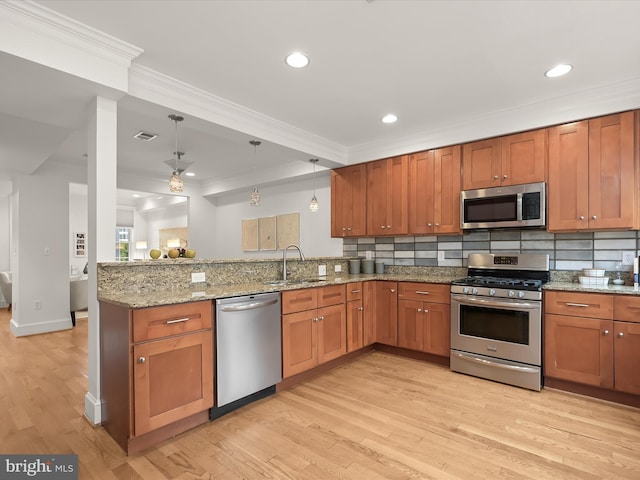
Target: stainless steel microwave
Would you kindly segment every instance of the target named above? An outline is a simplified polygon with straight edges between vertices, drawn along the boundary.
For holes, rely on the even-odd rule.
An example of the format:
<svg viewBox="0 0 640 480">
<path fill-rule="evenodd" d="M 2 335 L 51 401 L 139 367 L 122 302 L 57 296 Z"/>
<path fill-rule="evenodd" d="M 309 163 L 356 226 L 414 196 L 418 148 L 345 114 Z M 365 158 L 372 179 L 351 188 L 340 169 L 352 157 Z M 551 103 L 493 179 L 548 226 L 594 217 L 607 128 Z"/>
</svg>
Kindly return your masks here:
<svg viewBox="0 0 640 480">
<path fill-rule="evenodd" d="M 546 186 L 544 182 L 464 191 L 461 192 L 461 229 L 471 229 L 542 227 L 546 226 Z"/>
</svg>

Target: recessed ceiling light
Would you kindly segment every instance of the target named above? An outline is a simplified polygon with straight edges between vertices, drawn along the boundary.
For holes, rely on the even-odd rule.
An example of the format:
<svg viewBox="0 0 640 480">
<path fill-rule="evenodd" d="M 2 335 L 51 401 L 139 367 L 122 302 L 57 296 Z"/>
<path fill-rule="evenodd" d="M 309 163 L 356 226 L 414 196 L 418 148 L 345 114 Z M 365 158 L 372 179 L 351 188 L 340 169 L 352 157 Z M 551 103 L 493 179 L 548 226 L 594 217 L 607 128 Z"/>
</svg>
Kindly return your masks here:
<svg viewBox="0 0 640 480">
<path fill-rule="evenodd" d="M 159 199 L 157 200 L 165 198 L 163 196 L 159 196 L 155 198 Z"/>
<path fill-rule="evenodd" d="M 191 177 L 195 176 L 196 174 L 192 172 L 186 172 L 185 175 Z"/>
<path fill-rule="evenodd" d="M 395 123 L 397 120 L 398 119 L 396 115 L 390 113 L 386 115 L 380 120 L 384 123 L 388 124 Z"/>
<path fill-rule="evenodd" d="M 139 194 L 133 194 L 132 197 L 135 198 L 139 198 L 142 196 Z"/>
<path fill-rule="evenodd" d="M 557 77 L 562 76 L 568 73 L 572 70 L 573 66 L 569 64 L 559 64 L 548 70 L 545 74 L 546 77 L 553 78 Z"/>
<path fill-rule="evenodd" d="M 285 57 L 285 61 L 290 67 L 295 68 L 302 68 L 306 67 L 309 63 L 309 58 L 304 54 L 300 52 L 294 52 Z"/>
</svg>

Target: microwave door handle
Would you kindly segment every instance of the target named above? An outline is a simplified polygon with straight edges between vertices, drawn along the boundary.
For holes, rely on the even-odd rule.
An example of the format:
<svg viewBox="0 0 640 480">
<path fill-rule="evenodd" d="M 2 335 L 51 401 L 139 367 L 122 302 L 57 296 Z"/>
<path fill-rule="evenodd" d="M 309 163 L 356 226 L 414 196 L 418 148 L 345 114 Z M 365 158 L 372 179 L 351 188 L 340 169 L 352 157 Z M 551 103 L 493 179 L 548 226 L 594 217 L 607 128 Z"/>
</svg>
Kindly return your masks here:
<svg viewBox="0 0 640 480">
<path fill-rule="evenodd" d="M 523 194 L 518 192 L 517 197 L 517 207 L 516 205 L 517 213 L 517 218 L 518 222 L 523 220 L 522 216 L 523 206 Z"/>
</svg>

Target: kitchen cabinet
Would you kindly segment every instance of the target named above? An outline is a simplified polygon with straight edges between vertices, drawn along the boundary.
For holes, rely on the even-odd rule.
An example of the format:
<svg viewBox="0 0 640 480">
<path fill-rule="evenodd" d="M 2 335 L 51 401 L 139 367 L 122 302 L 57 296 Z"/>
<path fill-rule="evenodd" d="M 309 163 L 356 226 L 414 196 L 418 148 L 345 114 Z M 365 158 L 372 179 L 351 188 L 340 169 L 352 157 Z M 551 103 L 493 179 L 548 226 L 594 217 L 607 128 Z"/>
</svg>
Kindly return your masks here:
<svg viewBox="0 0 640 480">
<path fill-rule="evenodd" d="M 638 173 L 635 140 L 635 112 L 627 112 L 558 126 L 549 129 L 548 227 L 549 231 L 600 230 L 619 229 L 636 229 L 640 228 L 638 210 Z"/>
<path fill-rule="evenodd" d="M 446 284 L 434 284 L 407 282 L 401 282 L 398 286 L 398 346 L 411 349 L 448 357 L 450 353 L 450 286 Z"/>
<path fill-rule="evenodd" d="M 367 235 L 381 236 L 386 235 L 400 235 L 408 233 L 408 175 L 409 155 L 396 157 L 367 163 Z"/>
<path fill-rule="evenodd" d="M 375 320 L 376 306 L 376 281 L 363 282 L 363 298 L 362 302 L 364 310 L 363 311 L 363 346 L 371 345 L 376 342 Z"/>
<path fill-rule="evenodd" d="M 339 357 L 345 354 L 347 350 L 346 336 L 347 332 L 345 303 L 346 295 L 345 285 L 335 285 L 323 287 L 295 290 L 282 292 L 283 378 L 306 371 L 328 361 Z"/>
<path fill-rule="evenodd" d="M 566 292 L 545 292 L 545 375 L 552 377 L 638 395 L 640 394 L 640 378 L 637 374 L 640 367 L 640 296 Z"/>
<path fill-rule="evenodd" d="M 495 187 L 540 182 L 545 181 L 547 150 L 547 129 L 540 129 L 464 144 L 463 149 L 462 163 L 463 181 L 463 190 Z"/>
<path fill-rule="evenodd" d="M 208 409 L 214 405 L 214 370 L 212 325 L 213 321 L 213 309 L 210 300 L 190 303 L 138 309 L 131 309 L 101 302 L 100 340 L 101 344 L 101 385 L 103 405 L 103 426 L 128 454 L 208 420 Z"/>
<path fill-rule="evenodd" d="M 367 232 L 366 227 L 367 169 L 366 164 L 360 164 L 333 170 L 331 174 L 331 237 L 340 237 L 365 236 Z"/>
<path fill-rule="evenodd" d="M 421 152 L 411 155 L 409 162 L 409 234 L 460 234 L 461 149 L 460 145 L 451 147 Z"/>
<path fill-rule="evenodd" d="M 347 309 L 346 313 L 347 317 L 347 352 L 351 352 L 364 347 L 364 317 L 363 294 L 363 282 L 350 283 L 346 286 L 347 292 Z"/>
<path fill-rule="evenodd" d="M 391 281 L 375 281 L 375 319 L 374 321 L 376 342 L 388 345 L 397 346 L 397 308 L 398 304 L 397 291 L 398 286 L 397 282 Z"/>
</svg>

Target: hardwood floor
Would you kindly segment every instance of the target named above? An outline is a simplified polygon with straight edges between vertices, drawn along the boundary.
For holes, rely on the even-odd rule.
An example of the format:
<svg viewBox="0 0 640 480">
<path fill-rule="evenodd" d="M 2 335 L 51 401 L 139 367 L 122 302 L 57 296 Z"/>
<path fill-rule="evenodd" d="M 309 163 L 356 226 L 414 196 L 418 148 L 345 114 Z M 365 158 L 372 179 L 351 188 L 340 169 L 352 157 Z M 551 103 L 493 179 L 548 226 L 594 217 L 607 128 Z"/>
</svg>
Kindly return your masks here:
<svg viewBox="0 0 640 480">
<path fill-rule="evenodd" d="M 443 367 L 377 352 L 364 356 L 301 385 L 262 400 L 129 458 L 101 428 L 92 426 L 83 416 L 84 395 L 87 389 L 86 368 L 87 319 L 79 319 L 76 329 L 16 339 L 9 331 L 9 316 L 4 308 L 0 312 L 0 453 L 78 453 L 80 479 L 368 479 L 417 479 L 640 479 L 640 410 L 547 389 L 538 393 L 453 373 Z"/>
</svg>

